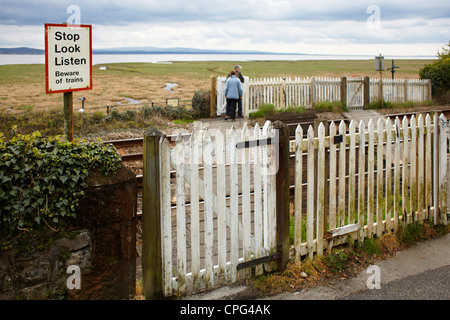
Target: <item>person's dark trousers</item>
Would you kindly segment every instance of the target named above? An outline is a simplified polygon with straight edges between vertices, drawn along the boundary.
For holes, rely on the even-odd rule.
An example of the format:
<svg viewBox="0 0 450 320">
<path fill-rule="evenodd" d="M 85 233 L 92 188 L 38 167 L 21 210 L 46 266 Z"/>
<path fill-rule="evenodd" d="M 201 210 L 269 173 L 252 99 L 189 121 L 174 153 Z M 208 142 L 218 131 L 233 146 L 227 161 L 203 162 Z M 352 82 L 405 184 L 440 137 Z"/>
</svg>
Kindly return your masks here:
<svg viewBox="0 0 450 320">
<path fill-rule="evenodd" d="M 244 116 L 242 114 L 242 99 L 238 99 L 237 106 L 238 112 L 238 116 L 240 117 Z"/>
<path fill-rule="evenodd" d="M 238 99 L 227 99 L 227 104 L 229 108 L 229 113 L 227 114 L 229 118 L 234 119 L 236 118 L 236 107 L 238 103 Z"/>
</svg>

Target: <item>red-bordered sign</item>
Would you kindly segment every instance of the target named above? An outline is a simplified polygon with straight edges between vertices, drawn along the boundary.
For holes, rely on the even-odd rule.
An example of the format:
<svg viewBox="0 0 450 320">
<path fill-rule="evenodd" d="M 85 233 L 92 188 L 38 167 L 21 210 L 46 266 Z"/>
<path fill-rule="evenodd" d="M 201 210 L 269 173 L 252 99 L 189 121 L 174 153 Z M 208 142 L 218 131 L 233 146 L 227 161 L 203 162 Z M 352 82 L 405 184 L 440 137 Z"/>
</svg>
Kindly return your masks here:
<svg viewBox="0 0 450 320">
<path fill-rule="evenodd" d="M 45 48 L 46 82 L 46 94 L 53 93 L 86 90 L 92 90 L 92 25 L 46 24 L 45 24 Z"/>
</svg>

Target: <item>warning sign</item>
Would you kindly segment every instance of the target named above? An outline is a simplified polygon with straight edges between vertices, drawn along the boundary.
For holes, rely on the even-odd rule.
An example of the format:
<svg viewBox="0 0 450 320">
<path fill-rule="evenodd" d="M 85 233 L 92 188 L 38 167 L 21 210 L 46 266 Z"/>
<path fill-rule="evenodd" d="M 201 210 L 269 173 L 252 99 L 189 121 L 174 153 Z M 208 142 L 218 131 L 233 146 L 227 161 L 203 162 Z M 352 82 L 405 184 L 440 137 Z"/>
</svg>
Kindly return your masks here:
<svg viewBox="0 0 450 320">
<path fill-rule="evenodd" d="M 45 24 L 45 50 L 46 72 L 46 93 L 53 93 L 84 90 L 88 90 L 92 89 L 92 25 Z"/>
</svg>

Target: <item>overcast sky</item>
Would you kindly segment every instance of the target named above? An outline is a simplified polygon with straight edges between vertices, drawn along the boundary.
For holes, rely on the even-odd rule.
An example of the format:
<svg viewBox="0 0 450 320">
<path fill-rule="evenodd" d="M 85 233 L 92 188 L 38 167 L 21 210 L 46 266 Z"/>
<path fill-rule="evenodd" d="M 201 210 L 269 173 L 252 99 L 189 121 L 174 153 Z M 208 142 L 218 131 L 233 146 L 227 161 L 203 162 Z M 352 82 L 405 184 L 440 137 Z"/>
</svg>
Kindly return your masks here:
<svg viewBox="0 0 450 320">
<path fill-rule="evenodd" d="M 294 53 L 338 54 L 433 55 L 450 40 L 450 0 L 380 0 L 339 1 L 331 0 L 229 0 L 80 0 L 0 0 L 0 47 L 16 47 L 23 46 L 44 49 L 44 23 L 60 23 L 79 18 L 80 23 L 93 25 L 93 49 L 120 47 L 186 47 L 206 49 L 236 49 Z"/>
</svg>

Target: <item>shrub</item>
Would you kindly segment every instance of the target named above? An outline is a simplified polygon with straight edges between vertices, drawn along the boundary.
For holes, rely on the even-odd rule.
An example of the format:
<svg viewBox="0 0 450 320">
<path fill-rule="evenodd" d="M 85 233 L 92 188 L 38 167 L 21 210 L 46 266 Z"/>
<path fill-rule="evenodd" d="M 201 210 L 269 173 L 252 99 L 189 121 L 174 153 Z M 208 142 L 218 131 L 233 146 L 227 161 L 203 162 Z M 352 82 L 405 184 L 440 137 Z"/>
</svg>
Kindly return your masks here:
<svg viewBox="0 0 450 320">
<path fill-rule="evenodd" d="M 442 50 L 442 52 L 438 52 L 438 60 L 426 65 L 419 71 L 419 75 L 421 79 L 431 79 L 432 83 L 432 95 L 439 101 L 445 100 L 444 103 L 450 102 L 450 93 L 449 95 L 450 87 L 450 41 Z"/>
<path fill-rule="evenodd" d="M 392 109 L 393 107 L 392 103 L 387 101 L 383 101 L 383 105 L 382 107 L 381 100 L 376 100 L 378 101 L 374 101 L 369 104 L 369 109 Z"/>
<path fill-rule="evenodd" d="M 319 112 L 324 112 L 328 111 L 329 112 L 339 112 L 348 111 L 348 110 L 347 106 L 343 103 L 339 101 L 335 101 L 331 102 L 327 101 L 321 101 L 323 102 L 315 103 L 314 106 L 314 110 L 315 110 Z"/>
<path fill-rule="evenodd" d="M 258 111 L 253 112 L 249 114 L 249 117 L 254 119 L 257 118 L 262 118 L 268 115 L 271 115 L 276 113 L 277 111 L 274 105 L 272 104 L 264 104 L 262 105 L 261 105 Z"/>
<path fill-rule="evenodd" d="M 98 169 L 104 176 L 115 171 L 120 165 L 121 158 L 114 147 L 100 142 L 93 143 L 77 140 L 73 142 L 65 142 L 62 137 L 55 137 L 43 138 L 39 132 L 28 135 L 19 135 L 15 127 L 11 140 L 6 141 L 0 136 L 0 209 L 0 234 L 2 238 L 3 246 L 11 246 L 17 238 L 21 235 L 46 226 L 54 230 L 67 218 L 75 217 L 78 204 L 83 197 L 87 185 L 85 181 L 90 169 Z"/>
<path fill-rule="evenodd" d="M 193 116 L 196 118 L 209 118 L 210 116 L 210 91 L 204 90 L 198 90 L 200 91 L 196 91 L 194 95 L 192 100 L 192 104 Z"/>
</svg>

